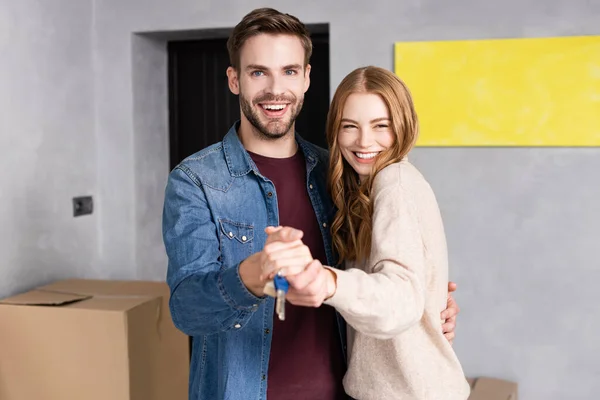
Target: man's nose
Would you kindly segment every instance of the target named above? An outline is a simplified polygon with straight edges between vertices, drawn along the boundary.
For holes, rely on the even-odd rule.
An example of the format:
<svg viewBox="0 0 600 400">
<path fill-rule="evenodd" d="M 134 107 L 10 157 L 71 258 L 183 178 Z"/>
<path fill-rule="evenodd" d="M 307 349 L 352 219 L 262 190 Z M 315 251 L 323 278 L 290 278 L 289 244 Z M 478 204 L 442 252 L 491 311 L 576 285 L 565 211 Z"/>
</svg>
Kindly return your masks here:
<svg viewBox="0 0 600 400">
<path fill-rule="evenodd" d="M 277 95 L 281 95 L 285 93 L 285 87 L 283 82 L 283 78 L 277 75 L 272 75 L 269 80 L 269 84 L 267 88 L 267 92 L 277 96 Z"/>
</svg>

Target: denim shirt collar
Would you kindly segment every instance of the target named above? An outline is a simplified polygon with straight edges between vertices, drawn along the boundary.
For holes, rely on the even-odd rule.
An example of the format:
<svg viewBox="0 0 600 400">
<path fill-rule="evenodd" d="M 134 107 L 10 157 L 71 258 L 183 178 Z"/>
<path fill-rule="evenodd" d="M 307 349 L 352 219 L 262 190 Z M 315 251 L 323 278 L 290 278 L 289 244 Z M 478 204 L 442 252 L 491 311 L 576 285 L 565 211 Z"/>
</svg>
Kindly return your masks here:
<svg viewBox="0 0 600 400">
<path fill-rule="evenodd" d="M 223 139 L 223 151 L 231 177 L 240 177 L 254 171 L 258 176 L 262 176 L 248 153 L 242 144 L 237 133 L 240 124 L 238 120 L 230 129 Z M 308 173 L 310 172 L 318 162 L 318 157 L 316 153 L 309 142 L 304 139 L 297 133 L 295 133 L 295 138 L 301 150 L 304 154 L 306 161 Z"/>
</svg>

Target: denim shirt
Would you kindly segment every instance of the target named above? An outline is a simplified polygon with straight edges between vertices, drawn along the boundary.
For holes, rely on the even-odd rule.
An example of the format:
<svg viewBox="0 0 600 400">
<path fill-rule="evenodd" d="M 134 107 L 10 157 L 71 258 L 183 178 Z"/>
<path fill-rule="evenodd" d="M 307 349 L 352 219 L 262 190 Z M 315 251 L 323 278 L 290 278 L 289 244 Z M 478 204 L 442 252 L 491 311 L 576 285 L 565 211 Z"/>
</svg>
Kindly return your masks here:
<svg viewBox="0 0 600 400">
<path fill-rule="evenodd" d="M 170 309 L 175 326 L 193 339 L 189 386 L 189 400 L 265 400 L 274 308 L 274 301 L 271 297 L 258 298 L 246 289 L 239 275 L 239 264 L 250 255 L 263 249 L 266 238 L 265 227 L 279 225 L 277 195 L 273 183 L 261 175 L 237 136 L 238 121 L 229 131 L 222 141 L 206 148 L 182 161 L 170 174 L 166 188 L 163 218 L 163 237 L 169 262 L 166 282 L 171 288 Z M 308 142 L 296 135 L 297 142 L 306 159 L 307 182 L 306 187 L 321 229 L 329 265 L 335 265 L 329 228 L 334 212 L 326 187 L 328 160 L 327 151 Z M 345 325 L 338 313 L 338 323 L 343 350 L 345 355 Z"/>
</svg>

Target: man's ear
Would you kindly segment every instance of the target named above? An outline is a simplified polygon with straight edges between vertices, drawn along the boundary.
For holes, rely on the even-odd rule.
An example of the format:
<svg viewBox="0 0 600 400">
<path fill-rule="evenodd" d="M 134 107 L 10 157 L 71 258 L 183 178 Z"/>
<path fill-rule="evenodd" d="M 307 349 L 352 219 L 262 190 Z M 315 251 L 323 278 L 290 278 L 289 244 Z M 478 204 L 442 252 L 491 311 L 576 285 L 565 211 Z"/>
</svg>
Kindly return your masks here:
<svg viewBox="0 0 600 400">
<path fill-rule="evenodd" d="M 311 65 L 309 64 L 307 64 L 304 71 L 305 75 L 305 83 L 304 94 L 307 91 L 310 85 L 310 77 Z"/>
<path fill-rule="evenodd" d="M 236 95 L 239 95 L 240 92 L 239 87 L 239 83 L 238 74 L 234 67 L 229 66 L 227 69 L 228 84 L 231 92 Z"/>
</svg>

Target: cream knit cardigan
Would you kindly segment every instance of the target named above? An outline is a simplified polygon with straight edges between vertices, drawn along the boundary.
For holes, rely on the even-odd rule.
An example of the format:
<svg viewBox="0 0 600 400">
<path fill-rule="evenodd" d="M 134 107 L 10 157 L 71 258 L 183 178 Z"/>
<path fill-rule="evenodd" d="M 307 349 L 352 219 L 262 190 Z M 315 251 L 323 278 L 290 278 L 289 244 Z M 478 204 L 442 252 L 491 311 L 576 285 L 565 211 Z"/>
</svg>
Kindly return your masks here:
<svg viewBox="0 0 600 400">
<path fill-rule="evenodd" d="M 447 247 L 442 219 L 435 196 L 429 184 L 415 167 L 405 159 L 384 169 L 375 178 L 371 197 L 374 204 L 371 254 L 365 262 L 346 262 L 346 271 L 334 270 L 337 275 L 337 291 L 326 303 L 336 308 L 348 323 L 348 370 L 343 380 L 346 393 L 358 400 L 466 400 L 471 392 L 461 366 L 453 349 L 442 333 L 440 314 L 446 307 L 448 276 Z"/>
</svg>

